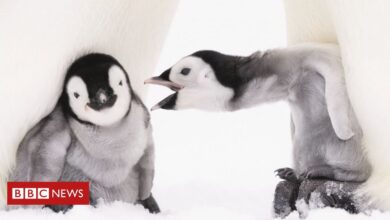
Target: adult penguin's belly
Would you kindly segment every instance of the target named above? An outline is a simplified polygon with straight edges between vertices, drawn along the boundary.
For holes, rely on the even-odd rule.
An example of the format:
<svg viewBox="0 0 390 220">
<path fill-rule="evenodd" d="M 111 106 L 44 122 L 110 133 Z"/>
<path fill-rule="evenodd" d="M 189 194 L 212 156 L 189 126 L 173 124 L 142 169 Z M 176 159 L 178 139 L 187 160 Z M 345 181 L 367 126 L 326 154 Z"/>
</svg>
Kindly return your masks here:
<svg viewBox="0 0 390 220">
<path fill-rule="evenodd" d="M 179 0 L 166 0 L 162 1 L 144 0 L 92 1 L 25 1 L 3 0 L 1 4 L 0 15 L 0 64 L 1 68 L 0 93 L 1 100 L 0 117 L 0 208 L 5 205 L 6 193 L 6 181 L 8 173 L 15 161 L 16 150 L 20 142 L 28 130 L 54 108 L 62 89 L 64 75 L 68 67 L 74 59 L 88 52 L 97 52 L 104 53 L 114 56 L 127 70 L 133 89 L 143 98 L 147 95 L 143 82 L 153 71 L 156 63 L 177 4 Z"/>
</svg>

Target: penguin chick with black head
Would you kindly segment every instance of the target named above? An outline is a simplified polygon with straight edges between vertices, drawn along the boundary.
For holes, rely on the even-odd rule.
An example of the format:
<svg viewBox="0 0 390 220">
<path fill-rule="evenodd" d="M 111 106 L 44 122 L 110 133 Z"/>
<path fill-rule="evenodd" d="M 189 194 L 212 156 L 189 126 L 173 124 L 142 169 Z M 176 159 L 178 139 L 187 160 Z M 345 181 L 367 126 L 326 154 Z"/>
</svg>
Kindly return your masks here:
<svg viewBox="0 0 390 220">
<path fill-rule="evenodd" d="M 152 110 L 157 109 L 177 110 L 193 108 L 214 111 L 233 111 L 251 107 L 264 103 L 284 100 L 288 102 L 291 110 L 291 122 L 293 145 L 293 169 L 286 168 L 277 170 L 279 176 L 287 180 L 298 181 L 304 178 L 314 179 L 319 178 L 351 182 L 363 182 L 370 176 L 371 168 L 362 145 L 362 131 L 353 111 L 347 94 L 340 54 L 337 46 L 322 44 L 307 44 L 281 49 L 274 49 L 263 52 L 256 52 L 247 57 L 226 55 L 215 51 L 206 50 L 196 52 L 179 60 L 176 64 L 157 77 L 149 78 L 145 83 L 167 86 L 176 92 L 153 107 Z"/>
<path fill-rule="evenodd" d="M 62 95 L 54 111 L 28 132 L 18 149 L 17 154 L 16 166 L 9 179 L 15 181 L 89 181 L 91 205 L 95 203 L 96 199 L 101 198 L 106 202 L 119 201 L 134 203 L 140 203 L 152 213 L 159 213 L 159 208 L 151 193 L 154 174 L 154 147 L 150 122 L 149 113 L 140 99 L 132 89 L 127 73 L 117 60 L 110 56 L 103 54 L 89 54 L 76 60 L 67 71 Z M 72 206 L 48 206 L 55 211 L 65 211 Z"/>
</svg>

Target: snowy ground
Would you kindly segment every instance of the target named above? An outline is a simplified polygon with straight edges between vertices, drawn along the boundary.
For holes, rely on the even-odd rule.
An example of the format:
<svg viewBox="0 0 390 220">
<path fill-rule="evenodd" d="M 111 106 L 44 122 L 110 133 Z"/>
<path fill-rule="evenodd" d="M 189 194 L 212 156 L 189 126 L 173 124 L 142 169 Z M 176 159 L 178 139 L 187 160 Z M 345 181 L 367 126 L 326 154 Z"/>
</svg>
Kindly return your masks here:
<svg viewBox="0 0 390 220">
<path fill-rule="evenodd" d="M 104 205 L 100 204 L 97 209 L 86 206 L 77 206 L 64 215 L 53 213 L 49 210 L 22 210 L 6 212 L 0 212 L 0 219 L 88 219 L 92 218 L 96 220 L 111 218 L 119 219 L 172 220 L 192 219 L 196 220 L 215 219 L 233 220 L 272 219 L 271 206 L 274 188 L 278 180 L 273 173 L 274 169 L 283 166 L 288 166 L 291 162 L 290 158 L 291 148 L 289 141 L 289 114 L 287 106 L 284 102 L 235 113 L 205 113 L 197 111 L 173 112 L 157 111 L 153 113 L 154 134 L 157 145 L 156 177 L 153 192 L 163 212 L 157 215 L 151 215 L 140 206 L 135 206 L 118 202 L 113 204 Z M 371 216 L 359 215 L 351 215 L 344 211 L 329 208 L 325 209 L 310 211 L 308 219 L 360 219 L 389 219 L 390 214 L 385 215 L 375 211 Z M 299 219 L 298 214 L 293 212 L 287 219 Z"/>
<path fill-rule="evenodd" d="M 231 220 L 272 219 L 271 206 L 274 188 L 278 180 L 273 173 L 274 169 L 283 166 L 288 166 L 291 162 L 290 158 L 291 148 L 289 141 L 289 114 L 287 106 L 281 102 L 276 104 L 261 106 L 260 108 L 226 114 L 216 113 L 205 113 L 196 111 L 174 112 L 157 111 L 153 113 L 154 134 L 157 145 L 156 177 L 153 192 L 163 211 L 157 215 L 151 215 L 140 206 L 135 206 L 118 202 L 113 204 L 104 205 L 100 204 L 97 209 L 86 206 L 77 206 L 64 215 L 53 213 L 49 210 L 22 210 L 6 212 L 0 212 L 0 219 L 78 219 L 104 219 L 113 218 L 118 219 L 173 220 L 192 219 L 196 220 L 217 219 Z M 344 211 L 329 208 L 310 211 L 308 219 L 350 219 L 354 220 L 367 219 L 390 219 L 390 214 L 375 212 L 370 216 L 361 215 L 351 215 Z M 293 212 L 287 219 L 299 219 L 298 214 Z"/>
<path fill-rule="evenodd" d="M 290 140 L 289 111 L 286 103 L 274 103 L 243 111 L 232 113 L 208 113 L 197 111 L 172 112 L 159 110 L 152 113 L 152 119 L 156 148 L 156 175 L 153 193 L 163 211 L 157 215 L 148 214 L 142 207 L 119 203 L 101 205 L 96 209 L 86 206 L 77 206 L 65 215 L 53 213 L 49 210 L 22 210 L 6 212 L 0 210 L 0 220 L 7 219 L 106 219 L 110 218 L 121 219 L 194 219 L 198 220 L 211 219 L 272 219 L 271 209 L 273 191 L 278 180 L 274 175 L 273 170 L 290 165 L 292 148 Z M 204 0 L 194 1 L 182 0 L 163 51 L 160 63 L 156 70 L 155 75 L 167 68 L 183 56 L 200 49 L 214 49 L 233 54 L 248 54 L 257 50 L 285 46 L 285 28 L 282 0 L 252 0 L 234 1 L 216 0 L 212 1 Z M 350 215 L 343 210 L 328 209 L 310 211 L 309 219 L 390 219 L 390 214 L 372 213 L 371 217 L 363 215 Z M 171 92 L 163 88 L 151 87 L 147 104 L 150 107 Z M 286 219 L 298 219 L 297 213 L 293 213 Z"/>
</svg>

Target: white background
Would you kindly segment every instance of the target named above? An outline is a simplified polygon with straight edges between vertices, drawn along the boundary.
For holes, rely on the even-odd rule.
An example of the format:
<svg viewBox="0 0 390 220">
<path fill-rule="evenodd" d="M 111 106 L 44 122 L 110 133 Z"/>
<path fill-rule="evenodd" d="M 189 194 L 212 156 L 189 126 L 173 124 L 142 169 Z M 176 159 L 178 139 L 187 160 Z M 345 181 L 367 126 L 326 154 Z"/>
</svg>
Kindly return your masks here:
<svg viewBox="0 0 390 220">
<path fill-rule="evenodd" d="M 273 190 L 278 180 L 272 172 L 277 168 L 291 165 L 291 148 L 289 122 L 289 111 L 286 103 L 273 103 L 260 106 L 258 108 L 231 113 L 210 113 L 198 111 L 172 111 L 158 110 L 151 113 L 156 146 L 156 178 L 154 192 L 162 208 L 171 210 L 210 207 L 221 208 L 247 216 L 266 217 L 270 218 Z M 236 1 L 216 0 L 215 1 L 184 1 L 180 3 L 161 55 L 160 62 L 154 75 L 158 75 L 183 57 L 201 49 L 210 49 L 234 55 L 248 55 L 258 50 L 285 46 L 286 39 L 284 13 L 282 1 L 260 1 L 256 0 Z M 149 98 L 147 102 L 149 107 L 171 93 L 168 89 L 149 85 Z"/>
</svg>

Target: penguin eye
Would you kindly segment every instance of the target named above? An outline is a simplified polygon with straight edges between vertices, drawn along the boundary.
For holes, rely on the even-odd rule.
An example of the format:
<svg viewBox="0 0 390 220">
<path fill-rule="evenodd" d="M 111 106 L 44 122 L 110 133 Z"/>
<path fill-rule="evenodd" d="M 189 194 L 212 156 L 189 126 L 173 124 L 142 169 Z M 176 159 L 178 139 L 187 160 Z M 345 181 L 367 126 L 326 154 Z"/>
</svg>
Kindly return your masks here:
<svg viewBox="0 0 390 220">
<path fill-rule="evenodd" d="M 180 73 L 183 75 L 188 75 L 190 73 L 191 69 L 189 68 L 183 68 Z"/>
<path fill-rule="evenodd" d="M 73 94 L 76 99 L 80 96 L 77 92 L 74 92 Z"/>
<path fill-rule="evenodd" d="M 122 79 L 119 83 L 120 86 L 122 86 L 123 82 L 122 84 Z"/>
</svg>

